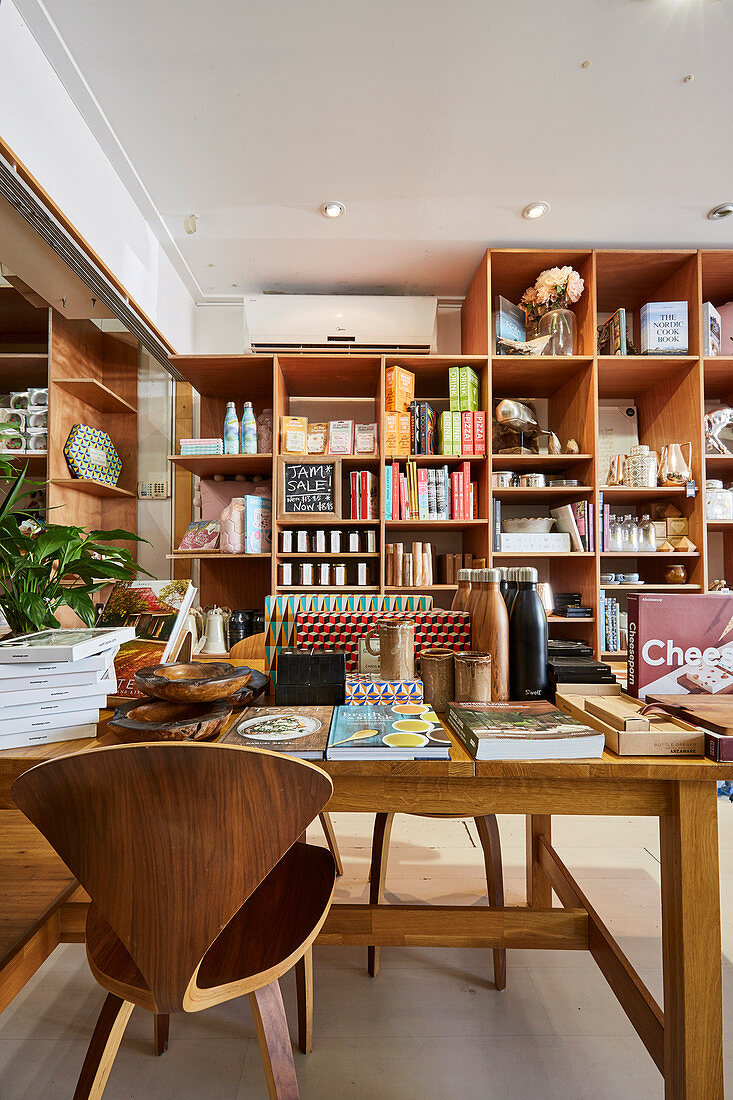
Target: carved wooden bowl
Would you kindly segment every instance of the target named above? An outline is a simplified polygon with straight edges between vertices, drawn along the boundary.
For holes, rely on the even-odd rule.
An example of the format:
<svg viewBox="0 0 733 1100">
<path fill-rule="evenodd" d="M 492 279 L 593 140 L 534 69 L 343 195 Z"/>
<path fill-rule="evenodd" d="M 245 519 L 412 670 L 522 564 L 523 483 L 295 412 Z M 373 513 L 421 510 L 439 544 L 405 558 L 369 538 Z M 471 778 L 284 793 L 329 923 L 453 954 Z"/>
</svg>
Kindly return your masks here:
<svg viewBox="0 0 733 1100">
<path fill-rule="evenodd" d="M 208 740 L 219 734 L 232 713 L 232 707 L 222 702 L 211 704 L 171 703 L 158 700 L 131 700 L 116 709 L 108 724 L 109 729 L 125 742 L 148 742 L 162 740 L 180 741 L 185 740 Z"/>
<path fill-rule="evenodd" d="M 149 696 L 173 702 L 208 703 L 228 699 L 248 685 L 252 676 L 252 670 L 245 666 L 237 667 L 225 662 L 191 662 L 187 663 L 175 663 L 144 667 L 136 672 L 135 678 L 138 688 Z"/>
</svg>

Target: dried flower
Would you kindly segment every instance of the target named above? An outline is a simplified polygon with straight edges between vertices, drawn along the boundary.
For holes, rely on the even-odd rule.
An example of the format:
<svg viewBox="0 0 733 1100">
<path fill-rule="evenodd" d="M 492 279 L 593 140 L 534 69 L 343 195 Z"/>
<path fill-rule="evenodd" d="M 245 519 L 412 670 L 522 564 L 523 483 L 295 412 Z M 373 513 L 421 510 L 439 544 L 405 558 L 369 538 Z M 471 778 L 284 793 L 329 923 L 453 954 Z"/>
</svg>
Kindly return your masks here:
<svg viewBox="0 0 733 1100">
<path fill-rule="evenodd" d="M 526 304 L 529 305 L 534 305 L 537 301 L 537 294 L 536 287 L 532 286 L 526 289 L 520 301 L 520 305 Z"/>
</svg>

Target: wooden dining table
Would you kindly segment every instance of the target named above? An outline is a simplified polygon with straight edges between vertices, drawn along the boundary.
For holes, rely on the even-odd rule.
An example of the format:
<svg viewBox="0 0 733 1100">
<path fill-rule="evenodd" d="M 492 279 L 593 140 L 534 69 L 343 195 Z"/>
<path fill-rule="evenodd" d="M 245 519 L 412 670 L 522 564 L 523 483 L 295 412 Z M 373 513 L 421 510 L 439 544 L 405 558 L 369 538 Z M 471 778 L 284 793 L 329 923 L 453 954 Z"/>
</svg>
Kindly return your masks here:
<svg viewBox="0 0 733 1100">
<path fill-rule="evenodd" d="M 526 904 L 499 908 L 441 905 L 334 903 L 316 943 L 332 945 L 431 946 L 589 951 L 663 1076 L 668 1100 L 716 1100 L 723 1095 L 721 946 L 716 781 L 731 768 L 698 757 L 619 757 L 607 750 L 595 761 L 476 762 L 450 732 L 450 759 L 442 761 L 326 761 L 321 763 L 335 784 L 329 812 L 396 812 L 474 817 L 490 813 L 527 815 Z M 660 832 L 664 1010 L 659 1006 L 552 845 L 552 817 L 563 815 L 658 817 Z M 117 741 L 101 727 L 98 739 L 0 752 L 0 810 L 14 808 L 9 788 L 15 778 L 38 761 Z M 58 941 L 83 940 L 87 901 L 78 893 L 62 907 Z"/>
</svg>

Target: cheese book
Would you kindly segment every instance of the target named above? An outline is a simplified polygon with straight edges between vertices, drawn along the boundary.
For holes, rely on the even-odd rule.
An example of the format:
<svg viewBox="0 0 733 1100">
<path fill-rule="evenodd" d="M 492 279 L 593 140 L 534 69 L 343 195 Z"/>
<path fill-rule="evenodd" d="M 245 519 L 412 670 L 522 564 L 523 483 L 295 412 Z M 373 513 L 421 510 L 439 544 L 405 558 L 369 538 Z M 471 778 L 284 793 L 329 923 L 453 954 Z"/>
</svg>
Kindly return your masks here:
<svg viewBox="0 0 733 1100">
<path fill-rule="evenodd" d="M 260 748 L 285 754 L 308 760 L 324 760 L 333 709 L 327 706 L 317 707 L 256 707 L 247 709 L 240 720 L 231 727 L 221 739 L 220 743 Z"/>
<path fill-rule="evenodd" d="M 548 702 L 542 701 L 485 704 L 449 702 L 446 712 L 446 720 L 449 726 L 464 743 L 473 757 L 478 760 L 559 760 L 601 758 L 606 738 L 603 733 L 574 719 Z"/>
<path fill-rule="evenodd" d="M 733 694 L 733 596 L 721 594 L 675 594 L 634 592 L 628 595 L 628 691 L 634 697 L 645 699 L 647 694 L 702 694 L 723 696 Z"/>
</svg>

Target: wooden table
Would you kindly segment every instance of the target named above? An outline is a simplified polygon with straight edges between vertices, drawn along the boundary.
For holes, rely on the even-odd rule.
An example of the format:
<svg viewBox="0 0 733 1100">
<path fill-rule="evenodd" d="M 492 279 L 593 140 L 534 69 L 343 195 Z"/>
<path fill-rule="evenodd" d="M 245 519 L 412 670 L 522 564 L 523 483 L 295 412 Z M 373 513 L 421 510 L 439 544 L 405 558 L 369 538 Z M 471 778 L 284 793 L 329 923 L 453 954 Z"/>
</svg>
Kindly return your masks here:
<svg viewBox="0 0 733 1100">
<path fill-rule="evenodd" d="M 607 751 L 600 760 L 588 762 L 476 763 L 453 736 L 450 761 L 378 762 L 336 761 L 322 764 L 335 783 L 329 811 L 433 813 L 473 817 L 489 813 L 527 814 L 527 905 L 494 909 L 460 906 L 334 904 L 317 942 L 331 945 L 440 946 L 523 949 L 589 950 L 663 1076 L 667 1099 L 714 1100 L 723 1096 L 721 952 L 718 864 L 716 780 L 731 769 L 700 758 L 620 758 Z M 552 815 L 647 816 L 660 818 L 664 1014 L 552 846 Z M 93 741 L 0 752 L 0 809 L 12 807 L 9 787 L 15 777 L 41 759 L 83 749 Z M 76 902 L 60 920 L 61 940 L 83 940 L 84 905 Z M 553 891 L 561 903 L 553 908 Z"/>
</svg>

